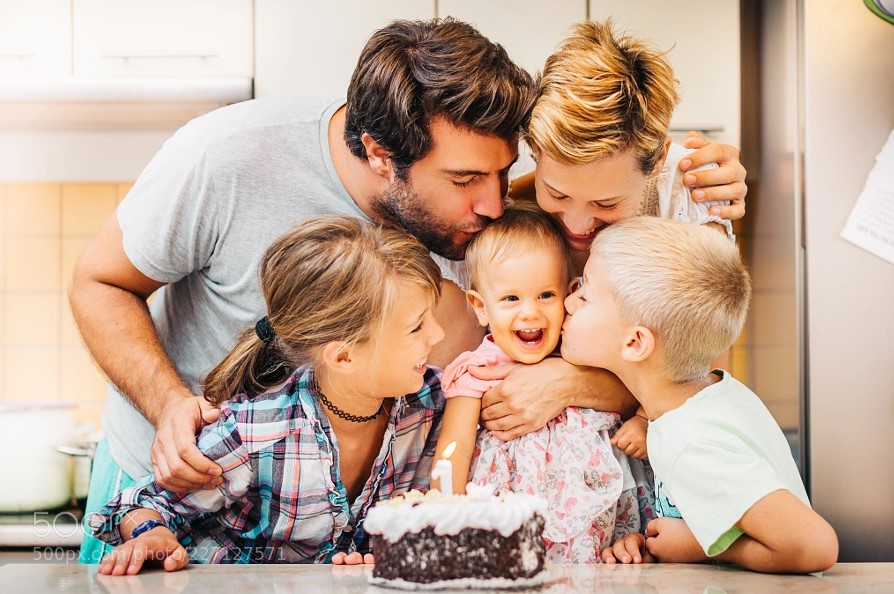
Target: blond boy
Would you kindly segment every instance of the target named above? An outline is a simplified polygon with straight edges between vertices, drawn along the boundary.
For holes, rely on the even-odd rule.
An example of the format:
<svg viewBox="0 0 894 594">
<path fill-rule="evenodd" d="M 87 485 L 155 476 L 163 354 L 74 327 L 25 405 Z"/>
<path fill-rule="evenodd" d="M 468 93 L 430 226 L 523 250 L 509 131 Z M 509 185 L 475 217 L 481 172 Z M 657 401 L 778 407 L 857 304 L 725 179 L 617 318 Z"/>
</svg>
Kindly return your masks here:
<svg viewBox="0 0 894 594">
<path fill-rule="evenodd" d="M 805 573 L 825 570 L 835 563 L 838 550 L 837 536 L 829 524 L 812 509 L 785 437 L 758 396 L 723 370 L 710 371 L 710 362 L 735 340 L 742 328 L 750 296 L 750 281 L 734 244 L 716 230 L 644 216 L 615 224 L 595 237 L 581 287 L 566 299 L 567 317 L 563 327 L 562 355 L 568 362 L 605 368 L 617 374 L 640 402 L 648 418 L 648 451 L 655 474 L 658 518 L 649 523 L 645 535 L 632 534 L 602 552 L 604 562 L 640 562 L 653 557 L 662 562 L 701 562 L 714 558 L 762 572 Z"/>
</svg>

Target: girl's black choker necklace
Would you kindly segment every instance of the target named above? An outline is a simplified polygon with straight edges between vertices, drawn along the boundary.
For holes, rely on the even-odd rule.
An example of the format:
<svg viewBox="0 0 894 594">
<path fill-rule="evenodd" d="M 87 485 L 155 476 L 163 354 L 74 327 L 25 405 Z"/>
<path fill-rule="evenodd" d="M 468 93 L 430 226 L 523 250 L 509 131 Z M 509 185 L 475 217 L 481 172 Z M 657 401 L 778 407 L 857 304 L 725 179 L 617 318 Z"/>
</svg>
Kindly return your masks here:
<svg viewBox="0 0 894 594">
<path fill-rule="evenodd" d="M 364 423 L 372 420 L 378 417 L 384 409 L 384 400 L 380 405 L 379 409 L 373 414 L 366 416 L 360 416 L 348 413 L 339 408 L 332 403 L 321 390 L 314 376 L 312 381 L 314 390 L 319 396 L 324 406 L 337 416 L 347 421 L 357 423 Z"/>
</svg>

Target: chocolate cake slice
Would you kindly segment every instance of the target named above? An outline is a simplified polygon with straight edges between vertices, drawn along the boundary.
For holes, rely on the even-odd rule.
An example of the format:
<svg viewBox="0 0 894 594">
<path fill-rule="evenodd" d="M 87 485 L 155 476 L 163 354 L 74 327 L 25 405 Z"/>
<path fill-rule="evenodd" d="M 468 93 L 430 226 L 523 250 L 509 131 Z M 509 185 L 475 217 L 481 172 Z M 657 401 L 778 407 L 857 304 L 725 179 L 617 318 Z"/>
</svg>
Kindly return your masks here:
<svg viewBox="0 0 894 594">
<path fill-rule="evenodd" d="M 469 485 L 469 495 L 444 496 L 434 489 L 425 494 L 415 491 L 379 503 L 369 513 L 364 524 L 367 532 L 371 534 L 375 565 L 370 582 L 375 584 L 408 589 L 469 588 L 515 588 L 543 583 L 548 576 L 544 566 L 545 547 L 542 538 L 546 502 L 536 497 L 510 493 L 494 497 L 487 489 Z"/>
</svg>

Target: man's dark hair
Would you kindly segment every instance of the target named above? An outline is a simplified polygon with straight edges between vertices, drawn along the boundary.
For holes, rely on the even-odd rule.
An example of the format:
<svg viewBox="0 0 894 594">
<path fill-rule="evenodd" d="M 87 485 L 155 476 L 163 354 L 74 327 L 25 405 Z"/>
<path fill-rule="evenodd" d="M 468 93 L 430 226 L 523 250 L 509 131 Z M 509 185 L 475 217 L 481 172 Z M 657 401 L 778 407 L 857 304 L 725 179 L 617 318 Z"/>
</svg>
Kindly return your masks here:
<svg viewBox="0 0 894 594">
<path fill-rule="evenodd" d="M 537 92 L 533 78 L 513 62 L 501 46 L 490 41 L 469 24 L 448 18 L 419 21 L 398 20 L 374 33 L 363 49 L 348 88 L 345 130 L 345 140 L 353 155 L 363 158 L 368 156 L 360 138 L 365 131 L 387 150 L 399 175 L 431 149 L 430 125 L 433 119 L 442 118 L 453 126 L 512 142 L 527 123 Z"/>
</svg>

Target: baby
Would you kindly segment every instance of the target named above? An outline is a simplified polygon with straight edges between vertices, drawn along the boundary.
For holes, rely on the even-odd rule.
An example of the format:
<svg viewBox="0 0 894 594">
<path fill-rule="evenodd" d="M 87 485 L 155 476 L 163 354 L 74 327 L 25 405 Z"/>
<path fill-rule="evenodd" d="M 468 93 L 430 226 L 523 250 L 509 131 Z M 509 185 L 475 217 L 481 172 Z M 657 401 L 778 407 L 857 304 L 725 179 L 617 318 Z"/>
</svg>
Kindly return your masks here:
<svg viewBox="0 0 894 594">
<path fill-rule="evenodd" d="M 491 366 L 512 363 L 532 364 L 555 354 L 565 313 L 563 302 L 569 287 L 571 264 L 567 246 L 557 222 L 533 204 L 519 204 L 508 208 L 502 217 L 485 228 L 470 245 L 465 256 L 471 282 L 467 297 L 480 323 L 491 330 L 477 351 L 463 353 L 445 369 L 442 384 L 447 401 L 441 434 L 435 454 L 440 456 L 451 441 L 458 444 L 450 458 L 454 468 L 454 490 L 462 492 L 470 475 L 473 483 L 492 485 L 496 490 L 537 494 L 549 502 L 544 534 L 548 560 L 555 563 L 597 563 L 602 547 L 642 527 L 641 514 L 651 515 L 650 504 L 644 498 L 651 492 L 642 463 L 613 448 L 609 439 L 620 424 L 618 415 L 571 406 L 538 431 L 504 443 L 487 431 L 477 432 L 482 395 L 498 382 L 477 379 L 468 372 L 469 366 Z"/>
</svg>

